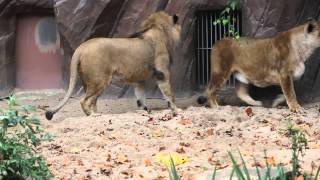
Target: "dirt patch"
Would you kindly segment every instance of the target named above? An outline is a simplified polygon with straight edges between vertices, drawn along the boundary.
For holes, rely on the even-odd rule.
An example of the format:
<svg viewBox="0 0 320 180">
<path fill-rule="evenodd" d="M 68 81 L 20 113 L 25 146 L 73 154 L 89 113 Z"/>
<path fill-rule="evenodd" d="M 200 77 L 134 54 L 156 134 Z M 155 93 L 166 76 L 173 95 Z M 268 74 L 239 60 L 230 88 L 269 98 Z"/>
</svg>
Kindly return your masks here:
<svg viewBox="0 0 320 180">
<path fill-rule="evenodd" d="M 318 106 L 314 104 L 306 106 L 305 112 L 300 114 L 291 114 L 287 108 L 277 109 L 252 107 L 252 113 L 245 112 L 246 107 L 222 106 L 212 109 L 191 106 L 194 99 L 184 100 L 178 100 L 178 106 L 186 108 L 176 117 L 170 117 L 170 111 L 166 109 L 166 102 L 159 100 L 148 100 L 148 104 L 155 110 L 149 115 L 137 108 L 134 99 L 124 99 L 116 100 L 104 99 L 99 101 L 98 108 L 104 115 L 95 117 L 86 117 L 80 107 L 79 98 L 73 98 L 62 110 L 58 112 L 52 121 L 45 120 L 43 109 L 39 113 L 44 129 L 48 132 L 53 133 L 56 137 L 53 142 L 45 142 L 40 149 L 42 154 L 46 157 L 52 171 L 57 179 L 123 179 L 127 178 L 142 179 L 156 179 L 160 177 L 167 179 L 168 175 L 166 169 L 155 162 L 155 155 L 159 152 L 177 152 L 185 156 L 189 157 L 190 161 L 178 166 L 178 172 L 185 177 L 192 176 L 196 179 L 204 179 L 210 176 L 216 164 L 225 171 L 220 170 L 219 179 L 228 175 L 231 165 L 228 155 L 228 150 L 237 155 L 238 148 L 248 162 L 248 166 L 252 169 L 254 155 L 259 164 L 264 164 L 264 149 L 266 149 L 269 158 L 276 164 L 290 165 L 290 146 L 286 134 L 286 128 L 290 119 L 306 130 L 309 146 L 303 159 L 303 167 L 310 172 L 312 161 L 320 166 L 320 122 Z M 62 97 L 52 97 L 48 98 L 32 100 L 22 100 L 22 104 L 32 104 L 42 109 L 56 104 Z M 5 103 L 1 102 L 1 107 Z"/>
</svg>

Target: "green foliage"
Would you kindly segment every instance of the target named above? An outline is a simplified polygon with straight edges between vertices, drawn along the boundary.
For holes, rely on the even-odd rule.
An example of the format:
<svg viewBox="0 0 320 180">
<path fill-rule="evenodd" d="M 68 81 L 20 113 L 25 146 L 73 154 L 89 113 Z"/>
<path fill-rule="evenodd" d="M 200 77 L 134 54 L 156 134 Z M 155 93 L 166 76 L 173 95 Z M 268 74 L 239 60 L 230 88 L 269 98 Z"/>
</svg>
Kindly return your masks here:
<svg viewBox="0 0 320 180">
<path fill-rule="evenodd" d="M 292 156 L 292 176 L 294 177 L 301 174 L 300 170 L 299 161 L 299 156 L 302 155 L 307 146 L 307 139 L 306 139 L 304 131 L 302 129 L 295 127 L 294 126 L 291 122 L 288 128 L 288 136 L 291 142 Z"/>
<path fill-rule="evenodd" d="M 169 173 L 170 175 L 170 180 L 179 180 L 179 176 L 178 176 L 175 164 L 171 156 L 170 157 L 171 164 Z"/>
<path fill-rule="evenodd" d="M 216 25 L 220 25 L 227 26 L 228 30 L 230 36 L 237 40 L 241 39 L 240 38 L 240 34 L 235 28 L 233 25 L 236 20 L 235 18 L 231 18 L 231 12 L 232 12 L 238 9 L 240 4 L 239 0 L 229 0 L 228 4 L 226 6 L 222 12 L 220 13 L 219 18 L 214 21 L 213 23 L 216 27 Z"/>
<path fill-rule="evenodd" d="M 30 105 L 24 106 L 18 106 L 15 97 L 10 97 L 8 101 L 8 109 L 0 109 L 0 179 L 25 179 L 30 178 L 36 180 L 42 180 L 51 179 L 52 175 L 49 170 L 43 157 L 36 155 L 36 147 L 40 145 L 42 140 L 49 140 L 53 138 L 49 134 L 43 135 L 43 131 L 39 127 L 40 123 L 39 119 L 30 113 L 37 111 L 35 107 Z"/>
</svg>

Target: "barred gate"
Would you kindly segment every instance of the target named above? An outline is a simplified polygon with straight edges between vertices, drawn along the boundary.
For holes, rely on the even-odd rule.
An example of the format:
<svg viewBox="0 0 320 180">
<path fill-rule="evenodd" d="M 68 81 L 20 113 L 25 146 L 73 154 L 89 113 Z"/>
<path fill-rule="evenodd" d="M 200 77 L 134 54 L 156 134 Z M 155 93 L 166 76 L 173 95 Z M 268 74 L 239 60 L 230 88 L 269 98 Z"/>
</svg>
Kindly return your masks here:
<svg viewBox="0 0 320 180">
<path fill-rule="evenodd" d="M 213 23 L 217 18 L 218 20 L 221 10 L 217 10 L 215 11 L 202 11 L 198 12 L 197 16 L 196 27 L 196 78 L 198 89 L 201 90 L 205 88 L 208 83 L 210 79 L 210 71 L 211 65 L 210 61 L 211 53 L 211 48 L 213 44 L 224 37 L 229 36 L 228 27 L 221 24 L 219 25 L 214 25 Z M 231 17 L 237 20 L 233 24 L 234 28 L 242 35 L 242 30 L 241 23 L 242 25 L 241 16 L 241 11 L 232 12 Z M 232 76 L 226 83 L 224 89 L 229 89 L 235 87 L 235 78 Z"/>
</svg>

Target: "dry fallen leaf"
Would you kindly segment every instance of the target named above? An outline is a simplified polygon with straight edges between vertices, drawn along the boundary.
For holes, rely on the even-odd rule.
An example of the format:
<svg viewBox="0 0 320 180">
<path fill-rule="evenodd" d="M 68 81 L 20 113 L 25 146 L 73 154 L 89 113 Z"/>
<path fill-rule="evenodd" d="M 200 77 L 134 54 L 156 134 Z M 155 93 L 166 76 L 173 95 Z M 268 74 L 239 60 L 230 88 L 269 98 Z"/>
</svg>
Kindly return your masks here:
<svg viewBox="0 0 320 180">
<path fill-rule="evenodd" d="M 94 165 L 96 168 L 101 169 L 109 168 L 113 168 L 114 166 L 108 163 L 98 163 Z M 89 171 L 93 171 L 90 169 L 86 170 Z"/>
<path fill-rule="evenodd" d="M 116 159 L 115 160 L 116 163 L 119 164 L 123 164 L 127 162 L 129 162 L 127 155 L 122 154 L 118 154 Z"/>
<path fill-rule="evenodd" d="M 269 157 L 266 158 L 267 163 L 273 166 L 276 166 L 276 164 L 275 160 L 273 156 Z"/>
<path fill-rule="evenodd" d="M 38 105 L 38 109 L 40 109 L 46 111 L 49 106 L 47 105 Z"/>
<path fill-rule="evenodd" d="M 121 171 L 121 174 L 131 178 L 133 177 L 134 171 L 132 169 L 129 169 Z"/>
<path fill-rule="evenodd" d="M 164 116 L 159 118 L 160 121 L 168 121 L 172 119 L 173 118 L 171 114 L 165 114 Z"/>
<path fill-rule="evenodd" d="M 183 173 L 182 180 L 195 180 L 195 177 L 189 174 L 185 173 L 184 175 Z"/>
<path fill-rule="evenodd" d="M 181 154 L 185 153 L 185 151 L 183 147 L 180 147 L 176 149 L 176 152 Z"/>
<path fill-rule="evenodd" d="M 84 166 L 84 164 L 82 160 L 77 160 L 78 165 L 80 166 Z"/>
<path fill-rule="evenodd" d="M 258 161 L 255 162 L 250 166 L 254 167 L 258 167 L 262 168 L 263 167 L 263 163 L 262 163 Z"/>
<path fill-rule="evenodd" d="M 50 159 L 46 160 L 46 164 L 49 166 L 53 165 L 54 161 L 55 160 L 48 160 Z"/>
<path fill-rule="evenodd" d="M 70 164 L 70 160 L 69 159 L 65 159 L 63 160 L 61 165 L 64 166 L 68 166 Z"/>
<path fill-rule="evenodd" d="M 192 120 L 190 119 L 181 119 L 178 123 L 182 125 L 187 125 L 192 124 Z"/>
<path fill-rule="evenodd" d="M 227 164 L 218 164 L 216 165 L 217 169 L 218 170 L 219 170 L 227 168 L 229 165 Z"/>
<path fill-rule="evenodd" d="M 182 146 L 186 147 L 190 147 L 190 143 L 182 142 L 180 142 L 179 145 Z"/>
<path fill-rule="evenodd" d="M 163 133 L 161 129 L 159 128 L 155 129 L 152 133 L 153 137 L 163 137 Z"/>
<path fill-rule="evenodd" d="M 314 143 L 309 143 L 308 146 L 310 149 L 320 149 L 320 144 Z"/>
<path fill-rule="evenodd" d="M 212 129 L 208 129 L 205 134 L 208 136 L 210 136 L 214 135 L 214 130 Z"/>
<path fill-rule="evenodd" d="M 165 146 L 160 146 L 159 149 L 159 151 L 163 151 L 167 149 L 166 148 Z"/>
<path fill-rule="evenodd" d="M 251 107 L 247 107 L 245 110 L 245 111 L 247 115 L 247 116 L 252 117 L 254 115 L 253 111 Z"/>
<path fill-rule="evenodd" d="M 154 120 L 154 118 L 153 117 L 149 117 L 148 122 L 153 122 Z"/>
<path fill-rule="evenodd" d="M 72 153 L 76 153 L 76 154 L 80 153 L 81 150 L 79 149 L 81 148 L 75 147 L 71 148 L 70 151 Z"/>
<path fill-rule="evenodd" d="M 134 180 L 147 180 L 143 175 L 137 172 L 134 172 L 133 179 Z"/>
<path fill-rule="evenodd" d="M 152 166 L 151 160 L 149 159 L 145 159 L 144 161 L 144 165 L 147 166 L 145 167 Z"/>
<path fill-rule="evenodd" d="M 106 175 L 104 176 L 109 176 L 113 173 L 112 168 L 115 167 L 110 164 L 102 163 L 97 163 L 99 164 L 95 164 L 95 167 L 99 169 L 101 174 Z M 91 169 L 90 170 L 91 172 Z"/>
<path fill-rule="evenodd" d="M 106 161 L 107 160 L 109 163 L 111 160 L 111 155 L 109 154 L 108 153 Z"/>
<path fill-rule="evenodd" d="M 78 177 L 78 180 L 86 180 L 86 177 L 82 175 L 83 176 Z"/>
</svg>

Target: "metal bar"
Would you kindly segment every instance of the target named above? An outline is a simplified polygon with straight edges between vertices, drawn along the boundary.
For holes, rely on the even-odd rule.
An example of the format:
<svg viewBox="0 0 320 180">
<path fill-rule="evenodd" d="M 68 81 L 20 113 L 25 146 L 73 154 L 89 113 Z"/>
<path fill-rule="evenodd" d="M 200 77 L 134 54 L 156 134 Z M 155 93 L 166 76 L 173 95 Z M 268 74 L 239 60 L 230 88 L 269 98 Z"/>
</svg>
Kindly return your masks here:
<svg viewBox="0 0 320 180">
<path fill-rule="evenodd" d="M 238 32 L 237 28 L 238 28 L 236 25 L 236 20 L 237 22 L 236 15 L 237 11 L 233 11 L 232 16 L 232 18 L 233 30 L 237 30 Z M 231 76 L 232 80 L 232 87 L 235 88 L 235 83 L 236 83 L 234 75 Z"/>
<path fill-rule="evenodd" d="M 208 29 L 208 13 L 205 14 L 206 27 L 205 25 L 206 39 L 206 48 L 208 48 L 209 41 L 209 37 L 207 36 L 209 36 Z M 205 81 L 206 79 L 206 84 L 208 84 L 208 60 L 209 62 L 208 58 L 209 54 L 207 53 L 209 53 L 207 49 L 205 50 L 206 56 L 206 63 L 205 61 L 206 69 L 206 76 Z"/>
<path fill-rule="evenodd" d="M 202 12 L 201 19 L 201 34 L 202 36 L 201 41 L 202 39 L 201 43 L 201 47 L 204 47 L 204 35 L 203 31 L 204 21 L 203 23 L 204 19 L 203 14 Z M 201 51 L 202 59 L 202 85 L 204 85 L 204 55 L 203 51 Z"/>
<path fill-rule="evenodd" d="M 198 37 L 197 41 L 198 45 L 197 54 L 198 59 L 197 60 L 197 83 L 199 87 L 200 84 L 200 72 L 201 74 L 200 65 L 200 51 L 199 53 L 200 49 L 199 51 L 200 45 L 200 27 L 199 16 L 197 19 L 197 28 L 198 26 L 197 31 L 197 37 Z"/>
<path fill-rule="evenodd" d="M 220 35 L 219 32 L 220 34 L 219 28 L 220 30 L 220 25 L 221 24 L 215 26 L 215 44 L 217 42 Z M 220 13 L 217 11 L 215 11 L 215 19 L 216 21 L 218 17 L 217 13 Z"/>
<path fill-rule="evenodd" d="M 211 57 L 213 52 L 212 52 L 213 36 L 213 12 L 210 12 L 210 21 L 209 25 L 210 25 L 211 38 L 210 41 L 211 39 L 209 46 L 210 49 L 209 50 L 210 54 L 209 52 L 209 58 L 208 67 L 209 71 L 208 76 L 208 82 L 210 82 L 211 78 Z"/>
</svg>

